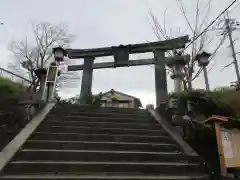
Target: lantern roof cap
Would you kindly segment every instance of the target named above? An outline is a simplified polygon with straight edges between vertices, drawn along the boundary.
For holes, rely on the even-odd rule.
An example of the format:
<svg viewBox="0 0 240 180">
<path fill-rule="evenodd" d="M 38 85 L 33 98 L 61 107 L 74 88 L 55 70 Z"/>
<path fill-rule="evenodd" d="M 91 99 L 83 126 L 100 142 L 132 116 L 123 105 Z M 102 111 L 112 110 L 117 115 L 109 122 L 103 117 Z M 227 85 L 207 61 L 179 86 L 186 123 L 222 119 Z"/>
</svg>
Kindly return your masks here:
<svg viewBox="0 0 240 180">
<path fill-rule="evenodd" d="M 212 54 L 205 51 L 202 51 L 198 53 L 196 57 L 196 60 L 198 60 L 203 57 L 205 57 L 209 58 Z"/>
<path fill-rule="evenodd" d="M 58 46 L 60 47 L 57 47 L 53 48 L 53 53 L 54 53 L 59 50 L 61 50 L 63 53 L 65 57 L 67 55 L 67 51 L 62 47 Z"/>
</svg>

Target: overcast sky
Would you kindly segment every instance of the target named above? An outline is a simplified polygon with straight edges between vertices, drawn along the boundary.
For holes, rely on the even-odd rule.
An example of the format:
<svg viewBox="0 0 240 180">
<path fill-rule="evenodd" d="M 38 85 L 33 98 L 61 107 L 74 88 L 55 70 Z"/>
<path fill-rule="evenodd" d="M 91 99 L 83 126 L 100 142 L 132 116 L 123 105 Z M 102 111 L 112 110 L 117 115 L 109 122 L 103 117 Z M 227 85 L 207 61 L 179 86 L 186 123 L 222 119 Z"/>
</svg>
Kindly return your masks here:
<svg viewBox="0 0 240 180">
<path fill-rule="evenodd" d="M 159 18 L 159 22 L 163 23 L 163 13 L 167 7 L 167 29 L 173 28 L 173 33 L 179 27 L 183 32 L 186 27 L 186 23 L 177 5 L 176 0 L 70 0 L 66 1 L 60 0 L 43 0 L 39 1 L 33 0 L 0 0 L 0 21 L 4 23 L 0 28 L 0 62 L 2 67 L 6 67 L 8 62 L 11 62 L 13 59 L 7 48 L 8 44 L 13 40 L 19 40 L 32 35 L 31 30 L 30 22 L 49 22 L 53 24 L 63 23 L 67 24 L 69 28 L 69 32 L 75 34 L 77 38 L 71 45 L 72 48 L 89 48 L 100 47 L 124 44 L 138 43 L 152 41 L 157 41 L 150 24 L 150 20 L 147 9 L 152 8 L 154 15 Z M 154 73 L 154 66 L 145 66 L 141 67 L 94 70 L 93 93 L 103 92 L 114 89 L 140 97 L 144 104 L 155 102 Z M 213 61 L 214 67 L 209 73 L 209 79 L 211 88 L 229 85 L 229 82 L 237 80 L 233 65 L 221 72 L 222 67 L 232 61 L 230 50 L 228 47 L 229 42 L 226 40 L 224 45 Z M 211 13 L 208 21 L 212 20 L 233 0 L 213 0 Z M 194 23 L 195 5 L 195 0 L 182 0 L 188 16 L 192 23 Z M 239 15 L 240 6 L 237 2 L 229 12 L 232 17 L 240 20 L 240 13 Z M 79 94 L 80 90 L 80 85 L 74 89 L 65 88 L 64 94 L 73 95 Z M 214 36 L 215 40 L 207 50 L 213 49 L 218 42 L 220 36 L 216 36 L 218 32 L 211 32 L 210 36 Z M 194 88 L 204 88 L 204 82 L 202 76 L 194 82 Z M 168 80 L 169 91 L 172 91 L 173 82 Z M 236 39 L 240 34 L 239 32 L 233 32 Z M 239 43 L 237 41 L 236 48 L 239 52 Z M 207 1 L 199 0 L 203 5 Z M 79 59 L 79 63 L 83 62 Z"/>
</svg>

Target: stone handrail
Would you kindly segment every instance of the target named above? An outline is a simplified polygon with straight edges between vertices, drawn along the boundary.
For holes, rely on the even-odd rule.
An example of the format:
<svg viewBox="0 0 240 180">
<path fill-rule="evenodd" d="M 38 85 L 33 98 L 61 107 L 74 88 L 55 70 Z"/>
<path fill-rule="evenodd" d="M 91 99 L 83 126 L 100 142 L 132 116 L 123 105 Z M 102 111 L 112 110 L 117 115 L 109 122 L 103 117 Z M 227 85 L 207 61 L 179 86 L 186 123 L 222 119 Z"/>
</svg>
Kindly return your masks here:
<svg viewBox="0 0 240 180">
<path fill-rule="evenodd" d="M 173 139 L 176 142 L 186 155 L 193 156 L 198 156 L 198 155 L 192 148 L 182 137 L 175 128 L 175 127 L 170 124 L 166 119 L 155 111 L 152 105 L 148 105 L 146 108 L 154 118 L 162 127 Z"/>
<path fill-rule="evenodd" d="M 55 103 L 50 102 L 45 105 L 45 106 L 25 127 L 17 134 L 11 142 L 6 145 L 0 153 L 0 173 L 4 167 L 21 147 L 24 143 L 30 136 L 38 126 L 44 119 L 52 108 L 54 107 Z"/>
</svg>

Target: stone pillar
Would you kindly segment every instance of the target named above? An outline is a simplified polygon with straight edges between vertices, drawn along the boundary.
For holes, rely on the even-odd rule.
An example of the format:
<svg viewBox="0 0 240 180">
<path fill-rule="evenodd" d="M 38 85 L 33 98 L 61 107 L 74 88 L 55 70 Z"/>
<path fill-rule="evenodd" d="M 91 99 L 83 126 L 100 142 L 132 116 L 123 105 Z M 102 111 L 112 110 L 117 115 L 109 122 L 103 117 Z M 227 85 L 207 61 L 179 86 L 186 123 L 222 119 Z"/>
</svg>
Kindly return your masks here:
<svg viewBox="0 0 240 180">
<path fill-rule="evenodd" d="M 39 78 L 39 82 L 40 86 L 39 90 L 39 94 L 38 97 L 39 95 L 39 100 L 42 99 L 44 99 L 43 95 L 44 96 L 45 79 L 45 75 L 41 75 Z"/>
<path fill-rule="evenodd" d="M 157 50 L 154 52 L 155 64 L 155 81 L 156 99 L 156 105 L 157 109 L 161 112 L 164 112 L 166 107 L 167 99 L 168 95 L 167 88 L 167 79 L 165 63 L 165 52 L 161 50 Z"/>
<path fill-rule="evenodd" d="M 174 92 L 176 93 L 180 93 L 182 90 L 182 82 L 181 78 L 178 77 L 174 79 Z"/>
<path fill-rule="evenodd" d="M 85 57 L 84 61 L 84 65 L 82 79 L 81 87 L 80 98 L 80 104 L 88 104 L 88 99 L 92 94 L 92 83 L 93 71 L 92 67 L 94 59 L 94 57 Z"/>
<path fill-rule="evenodd" d="M 206 66 L 203 66 L 204 77 L 205 81 L 206 91 L 210 91 L 210 88 L 208 78 L 208 74 Z"/>
</svg>

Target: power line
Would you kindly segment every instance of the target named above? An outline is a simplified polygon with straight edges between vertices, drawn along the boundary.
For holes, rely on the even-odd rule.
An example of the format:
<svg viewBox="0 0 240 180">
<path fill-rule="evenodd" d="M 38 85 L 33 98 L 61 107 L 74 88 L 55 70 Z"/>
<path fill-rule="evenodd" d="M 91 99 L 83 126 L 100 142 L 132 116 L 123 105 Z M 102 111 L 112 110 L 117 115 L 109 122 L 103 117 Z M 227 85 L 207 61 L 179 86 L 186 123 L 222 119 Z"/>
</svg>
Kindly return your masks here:
<svg viewBox="0 0 240 180">
<path fill-rule="evenodd" d="M 224 42 L 226 38 L 226 34 L 224 34 L 222 40 L 221 38 L 220 42 L 215 50 L 212 54 L 212 55 L 209 60 L 210 61 L 214 58 L 218 51 L 220 49 Z M 215 65 L 215 63 L 214 61 L 212 67 L 207 71 L 210 72 L 212 70 Z"/>
<path fill-rule="evenodd" d="M 220 13 L 208 26 L 199 34 L 195 37 L 193 37 L 193 40 L 184 48 L 186 49 L 195 41 L 205 33 L 218 19 L 226 12 L 227 12 L 227 10 L 233 6 L 237 1 L 238 0 L 234 0 L 231 4 Z"/>
<path fill-rule="evenodd" d="M 229 12 L 233 12 L 240 4 L 239 0 L 237 4 L 237 5 L 230 10 Z"/>
</svg>

